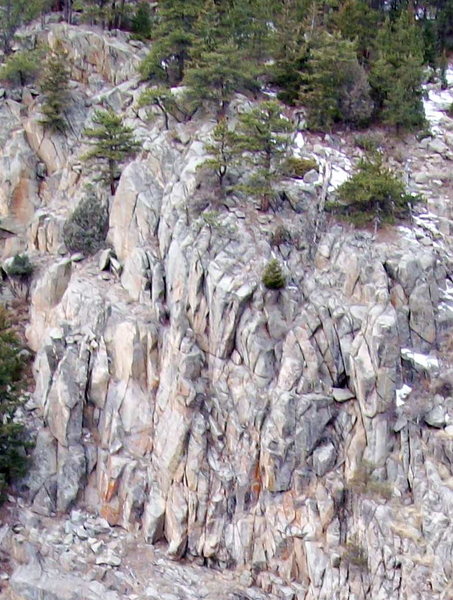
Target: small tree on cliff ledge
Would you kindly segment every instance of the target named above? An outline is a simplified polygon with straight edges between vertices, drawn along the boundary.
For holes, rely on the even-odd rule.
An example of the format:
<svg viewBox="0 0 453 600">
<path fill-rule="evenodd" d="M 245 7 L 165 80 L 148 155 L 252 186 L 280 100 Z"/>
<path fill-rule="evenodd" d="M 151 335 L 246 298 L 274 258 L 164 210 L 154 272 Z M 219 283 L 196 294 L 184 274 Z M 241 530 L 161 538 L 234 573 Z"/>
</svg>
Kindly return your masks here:
<svg viewBox="0 0 453 600">
<path fill-rule="evenodd" d="M 245 192 L 260 200 L 260 210 L 265 211 L 269 210 L 271 197 L 273 193 L 273 183 L 279 179 L 289 145 L 292 128 L 290 121 L 282 116 L 282 106 L 277 102 L 272 100 L 261 102 L 250 110 L 239 115 L 239 120 L 235 138 L 237 153 L 244 152 L 243 163 L 252 168 L 245 184 L 241 186 Z"/>
<path fill-rule="evenodd" d="M 112 110 L 104 111 L 100 110 L 96 110 L 91 120 L 96 127 L 84 129 L 84 135 L 89 139 L 88 143 L 94 147 L 83 156 L 83 160 L 99 164 L 101 171 L 99 179 L 108 184 L 112 195 L 115 193 L 117 184 L 120 174 L 120 165 L 137 153 L 140 148 L 139 142 L 134 138 L 133 129 L 124 125 L 120 116 L 115 114 Z"/>
</svg>

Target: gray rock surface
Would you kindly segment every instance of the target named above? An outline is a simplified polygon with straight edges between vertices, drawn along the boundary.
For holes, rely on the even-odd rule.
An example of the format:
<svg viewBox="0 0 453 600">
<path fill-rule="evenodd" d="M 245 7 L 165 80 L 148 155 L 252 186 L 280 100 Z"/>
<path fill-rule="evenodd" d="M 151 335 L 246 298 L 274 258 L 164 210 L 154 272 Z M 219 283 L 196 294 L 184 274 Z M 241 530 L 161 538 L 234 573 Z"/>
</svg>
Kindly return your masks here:
<svg viewBox="0 0 453 600">
<path fill-rule="evenodd" d="M 143 123 L 134 104 L 143 87 L 135 77 L 135 68 L 144 53 L 141 45 L 128 43 L 125 37 L 57 24 L 33 34 L 53 45 L 61 38 L 73 62 L 74 108 L 80 131 L 96 107 L 110 106 L 123 114 L 142 142 L 143 152 L 123 170 L 116 194 L 110 201 L 109 252 L 80 261 L 62 258 L 62 224 L 78 202 L 91 176 L 81 164 L 82 147 L 73 132 L 62 138 L 39 131 L 35 101 L 0 103 L 0 120 L 13 123 L 0 155 L 0 162 L 12 177 L 0 174 L 0 209 L 11 217 L 17 188 L 26 190 L 22 223 L 27 230 L 23 241 L 38 263 L 32 286 L 28 341 L 36 354 L 34 403 L 42 423 L 35 448 L 35 465 L 23 485 L 29 508 L 14 504 L 12 511 L 26 522 L 19 533 L 9 532 L 6 547 L 15 568 L 7 588 L 13 600 L 57 600 L 215 598 L 334 600 L 396 599 L 445 600 L 451 596 L 452 493 L 449 482 L 453 460 L 453 402 L 445 373 L 452 355 L 448 337 L 453 321 L 451 222 L 451 197 L 429 195 L 429 211 L 414 213 L 413 223 L 372 233 L 323 222 L 319 208 L 360 154 L 349 138 L 305 133 L 304 153 L 316 159 L 321 169 L 308 182 L 285 182 L 275 214 L 263 215 L 249 202 L 228 199 L 223 205 L 199 168 L 212 123 L 203 115 L 166 133 L 159 122 Z M 428 179 L 415 175 L 424 169 L 426 149 L 412 139 L 404 166 L 414 191 L 423 191 Z M 261 283 L 262 269 L 273 255 L 281 262 L 289 279 L 283 291 L 266 290 Z M 276 224 L 289 231 L 291 242 L 270 245 Z M 444 177 L 444 147 L 436 144 L 437 166 Z M 238 97 L 229 110 L 243 109 L 246 99 Z M 38 162 L 47 168 L 36 177 Z"/>
</svg>

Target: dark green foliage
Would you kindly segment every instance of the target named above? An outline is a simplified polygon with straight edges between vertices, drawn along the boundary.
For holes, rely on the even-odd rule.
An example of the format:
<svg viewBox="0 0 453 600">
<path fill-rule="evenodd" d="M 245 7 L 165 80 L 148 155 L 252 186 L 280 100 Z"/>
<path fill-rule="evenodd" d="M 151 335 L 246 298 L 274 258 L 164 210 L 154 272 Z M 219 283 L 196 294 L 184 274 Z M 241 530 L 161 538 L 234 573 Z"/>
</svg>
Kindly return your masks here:
<svg viewBox="0 0 453 600">
<path fill-rule="evenodd" d="M 179 97 L 172 93 L 173 92 L 161 84 L 160 86 L 155 86 L 144 91 L 139 98 L 138 107 L 154 106 L 158 108 L 164 118 L 165 129 L 169 130 L 169 118 L 170 116 L 178 122 L 184 122 L 189 120 L 193 116 L 194 110 L 189 104 L 185 95 Z"/>
<path fill-rule="evenodd" d="M 25 450 L 28 446 L 24 426 L 14 421 L 14 414 L 17 407 L 20 403 L 20 384 L 25 364 L 20 353 L 22 349 L 18 338 L 11 329 L 5 308 L 0 308 L 0 499 L 2 499 L 7 486 L 17 478 L 25 474 L 27 463 Z"/>
<path fill-rule="evenodd" d="M 291 106 L 297 105 L 299 101 L 300 89 L 304 81 L 302 73 L 305 71 L 309 55 L 308 50 L 302 46 L 301 54 L 293 59 L 286 59 L 277 61 L 268 68 L 270 83 L 278 87 L 279 91 L 277 96 L 279 100 Z"/>
<path fill-rule="evenodd" d="M 277 259 L 271 259 L 267 264 L 264 270 L 262 278 L 262 282 L 267 289 L 277 290 L 285 287 L 286 283 L 286 279 L 281 266 Z"/>
<path fill-rule="evenodd" d="M 235 92 L 258 91 L 259 85 L 256 77 L 257 73 L 252 62 L 245 57 L 234 43 L 229 42 L 218 45 L 214 50 L 204 50 L 189 64 L 183 82 L 188 88 L 188 98 L 197 103 L 206 103 L 211 104 L 216 108 L 219 119 L 225 115 L 226 109 Z"/>
<path fill-rule="evenodd" d="M 228 123 L 226 119 L 222 119 L 217 124 L 212 133 L 211 140 L 205 145 L 205 149 L 210 157 L 200 165 L 200 168 L 207 168 L 213 170 L 217 178 L 222 195 L 225 193 L 224 184 L 224 180 L 228 169 L 235 159 L 237 154 L 235 142 L 235 137 L 233 133 L 229 128 Z"/>
<path fill-rule="evenodd" d="M 130 5 L 123 1 L 119 2 L 116 0 L 74 0 L 74 10 L 80 11 L 80 17 L 82 21 L 92 25 L 96 24 L 109 29 L 124 29 L 128 23 Z M 64 0 L 65 4 L 71 4 L 73 0 Z"/>
<path fill-rule="evenodd" d="M 47 130 L 64 132 L 67 128 L 67 121 L 64 115 L 64 111 L 68 107 L 70 100 L 69 88 L 68 87 L 70 75 L 68 65 L 68 59 L 67 54 L 59 44 L 56 49 L 48 55 L 46 62 L 40 85 L 43 96 L 42 112 L 45 117 L 40 121 Z"/>
<path fill-rule="evenodd" d="M 451 103 L 448 108 L 447 111 L 447 115 L 452 118 L 453 118 L 453 103 Z"/>
<path fill-rule="evenodd" d="M 7 272 L 9 276 L 22 280 L 26 280 L 32 275 L 33 271 L 33 266 L 27 254 L 16 254 L 13 259 L 13 260 L 7 268 Z"/>
<path fill-rule="evenodd" d="M 186 63 L 191 58 L 195 36 L 195 27 L 202 8 L 202 0 L 160 0 L 159 5 L 158 21 L 155 33 L 156 38 L 150 52 L 140 65 L 139 71 L 143 78 L 165 83 L 167 85 L 172 86 L 181 82 L 184 76 Z"/>
<path fill-rule="evenodd" d="M 3 52 L 7 55 L 11 53 L 11 46 L 16 32 L 20 26 L 28 22 L 37 16 L 43 8 L 44 4 L 41 0 L 0 0 L 0 42 Z"/>
<path fill-rule="evenodd" d="M 371 66 L 370 81 L 380 118 L 384 123 L 394 126 L 398 132 L 400 129 L 409 130 L 419 129 L 425 125 L 425 119 L 422 99 L 423 95 L 422 85 L 423 79 L 423 42 L 419 28 L 407 10 L 394 23 L 388 19 L 380 31 L 377 40 L 378 46 L 377 57 Z"/>
<path fill-rule="evenodd" d="M 379 30 L 379 25 L 382 20 L 382 16 L 364 0 L 346 0 L 332 18 L 332 22 L 337 28 L 343 39 L 349 40 L 354 42 L 358 58 L 362 64 L 367 64 L 374 55 L 376 48 L 376 37 Z"/>
<path fill-rule="evenodd" d="M 6 62 L 0 69 L 0 80 L 5 81 L 14 86 L 23 86 L 33 83 L 38 78 L 41 68 L 41 52 L 33 51 L 23 50 L 25 51 L 19 51 L 9 56 Z"/>
<path fill-rule="evenodd" d="M 87 195 L 78 205 L 72 214 L 66 222 L 63 229 L 63 240 L 69 252 L 80 252 L 86 255 L 91 255 L 97 252 L 104 244 L 108 230 L 108 212 L 106 207 L 96 196 L 91 189 Z"/>
<path fill-rule="evenodd" d="M 246 183 L 241 186 L 242 190 L 252 196 L 260 199 L 260 209 L 264 211 L 269 210 L 274 181 L 278 181 L 281 176 L 292 130 L 292 124 L 281 115 L 281 105 L 275 101 L 264 101 L 255 106 L 250 110 L 240 115 L 237 129 L 234 141 L 236 154 L 241 157 L 241 162 L 250 167 Z"/>
<path fill-rule="evenodd" d="M 283 171 L 284 175 L 294 178 L 298 179 L 302 179 L 306 173 L 312 170 L 318 170 L 318 165 L 316 160 L 312 158 L 299 158 L 294 156 L 287 159 L 284 164 Z"/>
<path fill-rule="evenodd" d="M 136 8 L 131 20 L 131 30 L 134 35 L 133 37 L 144 41 L 150 38 L 153 24 L 151 11 L 149 3 L 142 1 L 137 4 Z"/>
<path fill-rule="evenodd" d="M 358 165 L 356 172 L 344 183 L 337 189 L 338 201 L 333 203 L 329 203 L 328 208 L 346 217 L 357 225 L 364 225 L 374 221 L 379 224 L 385 222 L 392 222 L 397 218 L 403 218 L 409 214 L 409 202 L 415 202 L 416 198 L 406 193 L 403 182 L 388 168 L 383 163 L 382 155 L 375 155 L 374 157 L 361 160 Z"/>
<path fill-rule="evenodd" d="M 96 110 L 91 120 L 96 127 L 84 129 L 84 134 L 88 139 L 88 143 L 92 145 L 92 149 L 84 155 L 83 160 L 96 163 L 100 169 L 99 179 L 109 185 L 111 194 L 114 194 L 116 189 L 116 183 L 120 175 L 120 165 L 133 156 L 140 148 L 139 142 L 135 140 L 133 133 L 133 129 L 124 125 L 121 117 L 117 115 L 111 110 L 106 111 Z"/>
<path fill-rule="evenodd" d="M 323 33 L 316 40 L 316 46 L 311 49 L 307 65 L 307 72 L 304 83 L 301 89 L 301 102 L 308 107 L 308 124 L 311 129 L 329 130 L 333 124 L 340 121 L 357 126 L 362 126 L 368 122 L 373 110 L 373 103 L 370 96 L 370 90 L 365 70 L 358 62 L 353 42 L 341 39 L 338 35 Z"/>
</svg>

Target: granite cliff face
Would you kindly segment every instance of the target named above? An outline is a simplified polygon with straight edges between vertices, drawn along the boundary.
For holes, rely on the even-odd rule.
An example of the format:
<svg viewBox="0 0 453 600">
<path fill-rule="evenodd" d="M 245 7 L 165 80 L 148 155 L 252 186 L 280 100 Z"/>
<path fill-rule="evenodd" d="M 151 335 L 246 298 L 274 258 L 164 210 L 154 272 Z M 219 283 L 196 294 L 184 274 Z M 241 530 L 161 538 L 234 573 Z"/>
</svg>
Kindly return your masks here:
<svg viewBox="0 0 453 600">
<path fill-rule="evenodd" d="M 150 124 L 135 103 L 142 89 L 134 73 L 143 51 L 139 43 L 57 23 L 44 31 L 28 31 L 28 39 L 62 40 L 72 60 L 73 98 L 68 136 L 50 136 L 38 126 L 39 100 L 27 89 L 19 100 L 7 92 L 0 102 L 1 135 L 0 214 L 13 218 L 22 235 L 5 243 L 4 258 L 25 248 L 39 267 L 32 285 L 28 341 L 35 353 L 36 390 L 28 408 L 41 416 L 33 469 L 23 486 L 27 504 L 11 508 L 20 526 L 2 529 L 2 545 L 18 565 L 7 589 L 13 599 L 178 598 L 277 598 L 359 600 L 448 599 L 453 597 L 452 541 L 453 537 L 453 372 L 451 362 L 453 298 L 451 275 L 451 161 L 453 157 L 453 121 L 433 110 L 446 98 L 432 96 L 433 138 L 397 142 L 389 151 L 406 175 L 410 190 L 425 193 L 429 203 L 405 226 L 387 227 L 375 234 L 328 221 L 321 215 L 322 203 L 360 155 L 350 136 L 318 136 L 302 131 L 295 136 L 295 151 L 317 159 L 321 173 L 282 183 L 281 203 L 273 214 L 260 213 L 251 201 L 246 206 L 216 198 L 213 185 L 197 167 L 204 159 L 204 144 L 214 124 L 205 114 L 165 131 L 158 118 Z M 65 254 L 61 229 L 90 178 L 81 166 L 81 132 L 95 107 L 111 107 L 127 117 L 144 149 L 124 170 L 110 209 L 109 249 L 85 261 Z M 284 264 L 289 284 L 281 291 L 267 291 L 261 284 L 262 269 L 272 255 Z M 278 226 L 288 230 L 290 241 L 275 241 Z M 238 97 L 229 110 L 240 110 L 248 100 Z M 215 220 L 203 218 L 203 210 L 218 210 Z"/>
</svg>

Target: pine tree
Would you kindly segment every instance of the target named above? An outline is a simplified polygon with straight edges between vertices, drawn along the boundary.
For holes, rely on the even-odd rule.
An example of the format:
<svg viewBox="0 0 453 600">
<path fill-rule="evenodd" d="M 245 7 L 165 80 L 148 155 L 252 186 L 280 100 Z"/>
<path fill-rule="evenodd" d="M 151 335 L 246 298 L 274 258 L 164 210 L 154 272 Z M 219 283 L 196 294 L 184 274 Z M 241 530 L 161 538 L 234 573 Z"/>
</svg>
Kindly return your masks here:
<svg viewBox="0 0 453 600">
<path fill-rule="evenodd" d="M 11 45 L 15 34 L 19 27 L 33 19 L 39 14 L 42 6 L 41 0 L 0 0 L 0 41 L 4 54 L 7 55 L 11 53 Z"/>
<path fill-rule="evenodd" d="M 21 346 L 18 338 L 11 329 L 6 311 L 1 307 L 0 312 L 0 499 L 2 499 L 6 486 L 16 478 L 24 475 L 27 463 L 27 459 L 24 450 L 28 446 L 24 426 L 14 420 L 15 411 L 20 402 L 20 385 L 24 368 L 24 363 L 20 356 Z"/>
<path fill-rule="evenodd" d="M 133 133 L 133 129 L 124 125 L 120 116 L 115 114 L 112 110 L 104 111 L 96 110 L 92 118 L 92 122 L 96 127 L 84 129 L 84 134 L 93 148 L 83 156 L 84 161 L 93 162 L 100 166 L 101 173 L 99 179 L 108 184 L 112 195 L 115 193 L 117 180 L 119 179 L 120 171 L 119 169 L 120 165 L 133 156 L 140 148 L 139 142 L 135 140 Z"/>
<path fill-rule="evenodd" d="M 385 222 L 391 222 L 396 218 L 401 218 L 409 214 L 409 203 L 417 201 L 417 197 L 413 197 L 406 193 L 405 187 L 401 179 L 384 164 L 382 155 L 376 154 L 359 162 L 355 171 L 351 177 L 337 189 L 338 202 L 330 203 L 330 208 L 339 213 L 347 216 L 359 226 L 374 221 L 378 224 Z"/>
<path fill-rule="evenodd" d="M 178 122 L 184 122 L 189 120 L 193 116 L 194 110 L 186 101 L 186 97 L 183 95 L 180 101 L 173 92 L 165 86 L 161 85 L 149 88 L 142 93 L 139 99 L 138 105 L 140 108 L 150 106 L 154 106 L 158 108 L 164 119 L 165 130 L 169 130 L 169 116 L 173 117 Z"/>
<path fill-rule="evenodd" d="M 233 164 L 234 160 L 237 155 L 237 150 L 235 146 L 235 137 L 233 133 L 229 128 L 228 121 L 224 118 L 219 121 L 212 132 L 211 140 L 205 146 L 205 150 L 210 157 L 200 167 L 212 169 L 216 175 L 222 196 L 225 196 L 225 179 L 229 166 Z"/>
<path fill-rule="evenodd" d="M 364 68 L 359 65 L 354 44 L 348 40 L 344 40 L 338 35 L 332 35 L 324 32 L 316 38 L 315 45 L 311 50 L 307 62 L 307 71 L 304 77 L 305 81 L 301 89 L 301 101 L 308 109 L 308 126 L 314 129 L 328 130 L 336 122 L 342 121 L 357 125 L 362 125 L 370 118 L 373 108 L 369 92 L 369 86 Z"/>
<path fill-rule="evenodd" d="M 44 116 L 41 122 L 45 128 L 55 131 L 64 132 L 67 127 L 67 123 L 64 113 L 69 104 L 70 100 L 69 87 L 69 69 L 67 65 L 68 57 L 60 44 L 50 55 L 47 59 L 43 76 L 41 82 L 41 91 L 43 94 L 43 99 L 42 112 Z"/>
<path fill-rule="evenodd" d="M 239 121 L 235 138 L 236 151 L 244 153 L 244 162 L 251 167 L 250 175 L 247 182 L 242 188 L 252 196 L 260 198 L 260 208 L 264 211 L 269 210 L 270 202 L 273 191 L 273 182 L 280 177 L 287 151 L 292 126 L 290 122 L 281 116 L 281 105 L 275 101 L 264 101 L 239 116 Z"/>
<path fill-rule="evenodd" d="M 376 38 L 379 28 L 381 17 L 379 13 L 363 0 L 346 0 L 340 7 L 339 11 L 333 15 L 331 20 L 343 38 L 354 42 L 358 57 L 361 63 L 367 64 L 373 56 L 376 50 Z"/>
<path fill-rule="evenodd" d="M 137 6 L 134 14 L 131 20 L 131 29 L 135 37 L 141 40 L 146 40 L 151 37 L 152 23 L 152 18 L 150 6 L 148 2 L 140 1 Z"/>
<path fill-rule="evenodd" d="M 141 64 L 139 70 L 143 78 L 163 82 L 170 86 L 180 83 L 184 76 L 186 63 L 190 59 L 195 37 L 195 29 L 198 18 L 203 5 L 202 0 L 163 0 L 159 3 L 158 22 L 155 32 L 155 40 L 151 51 Z"/>
<path fill-rule="evenodd" d="M 281 266 L 278 260 L 274 258 L 269 261 L 266 266 L 263 273 L 262 280 L 265 287 L 269 289 L 276 290 L 284 288 L 286 284 L 286 279 Z"/>
<path fill-rule="evenodd" d="M 187 87 L 188 99 L 195 102 L 206 102 L 215 106 L 219 120 L 224 117 L 228 104 L 236 92 L 257 91 L 259 87 L 256 76 L 256 70 L 251 62 L 247 60 L 234 43 L 230 42 L 225 42 L 218 45 L 215 49 L 202 51 L 196 59 L 191 62 L 183 82 Z"/>
<path fill-rule="evenodd" d="M 409 11 L 404 11 L 396 21 L 392 22 L 388 19 L 379 33 L 377 41 L 377 58 L 372 65 L 370 76 L 370 81 L 379 111 L 383 122 L 394 126 L 398 132 L 401 129 L 416 129 L 424 126 L 425 120 L 422 98 L 423 94 L 422 86 L 423 78 L 423 41 L 420 30 Z"/>
</svg>

